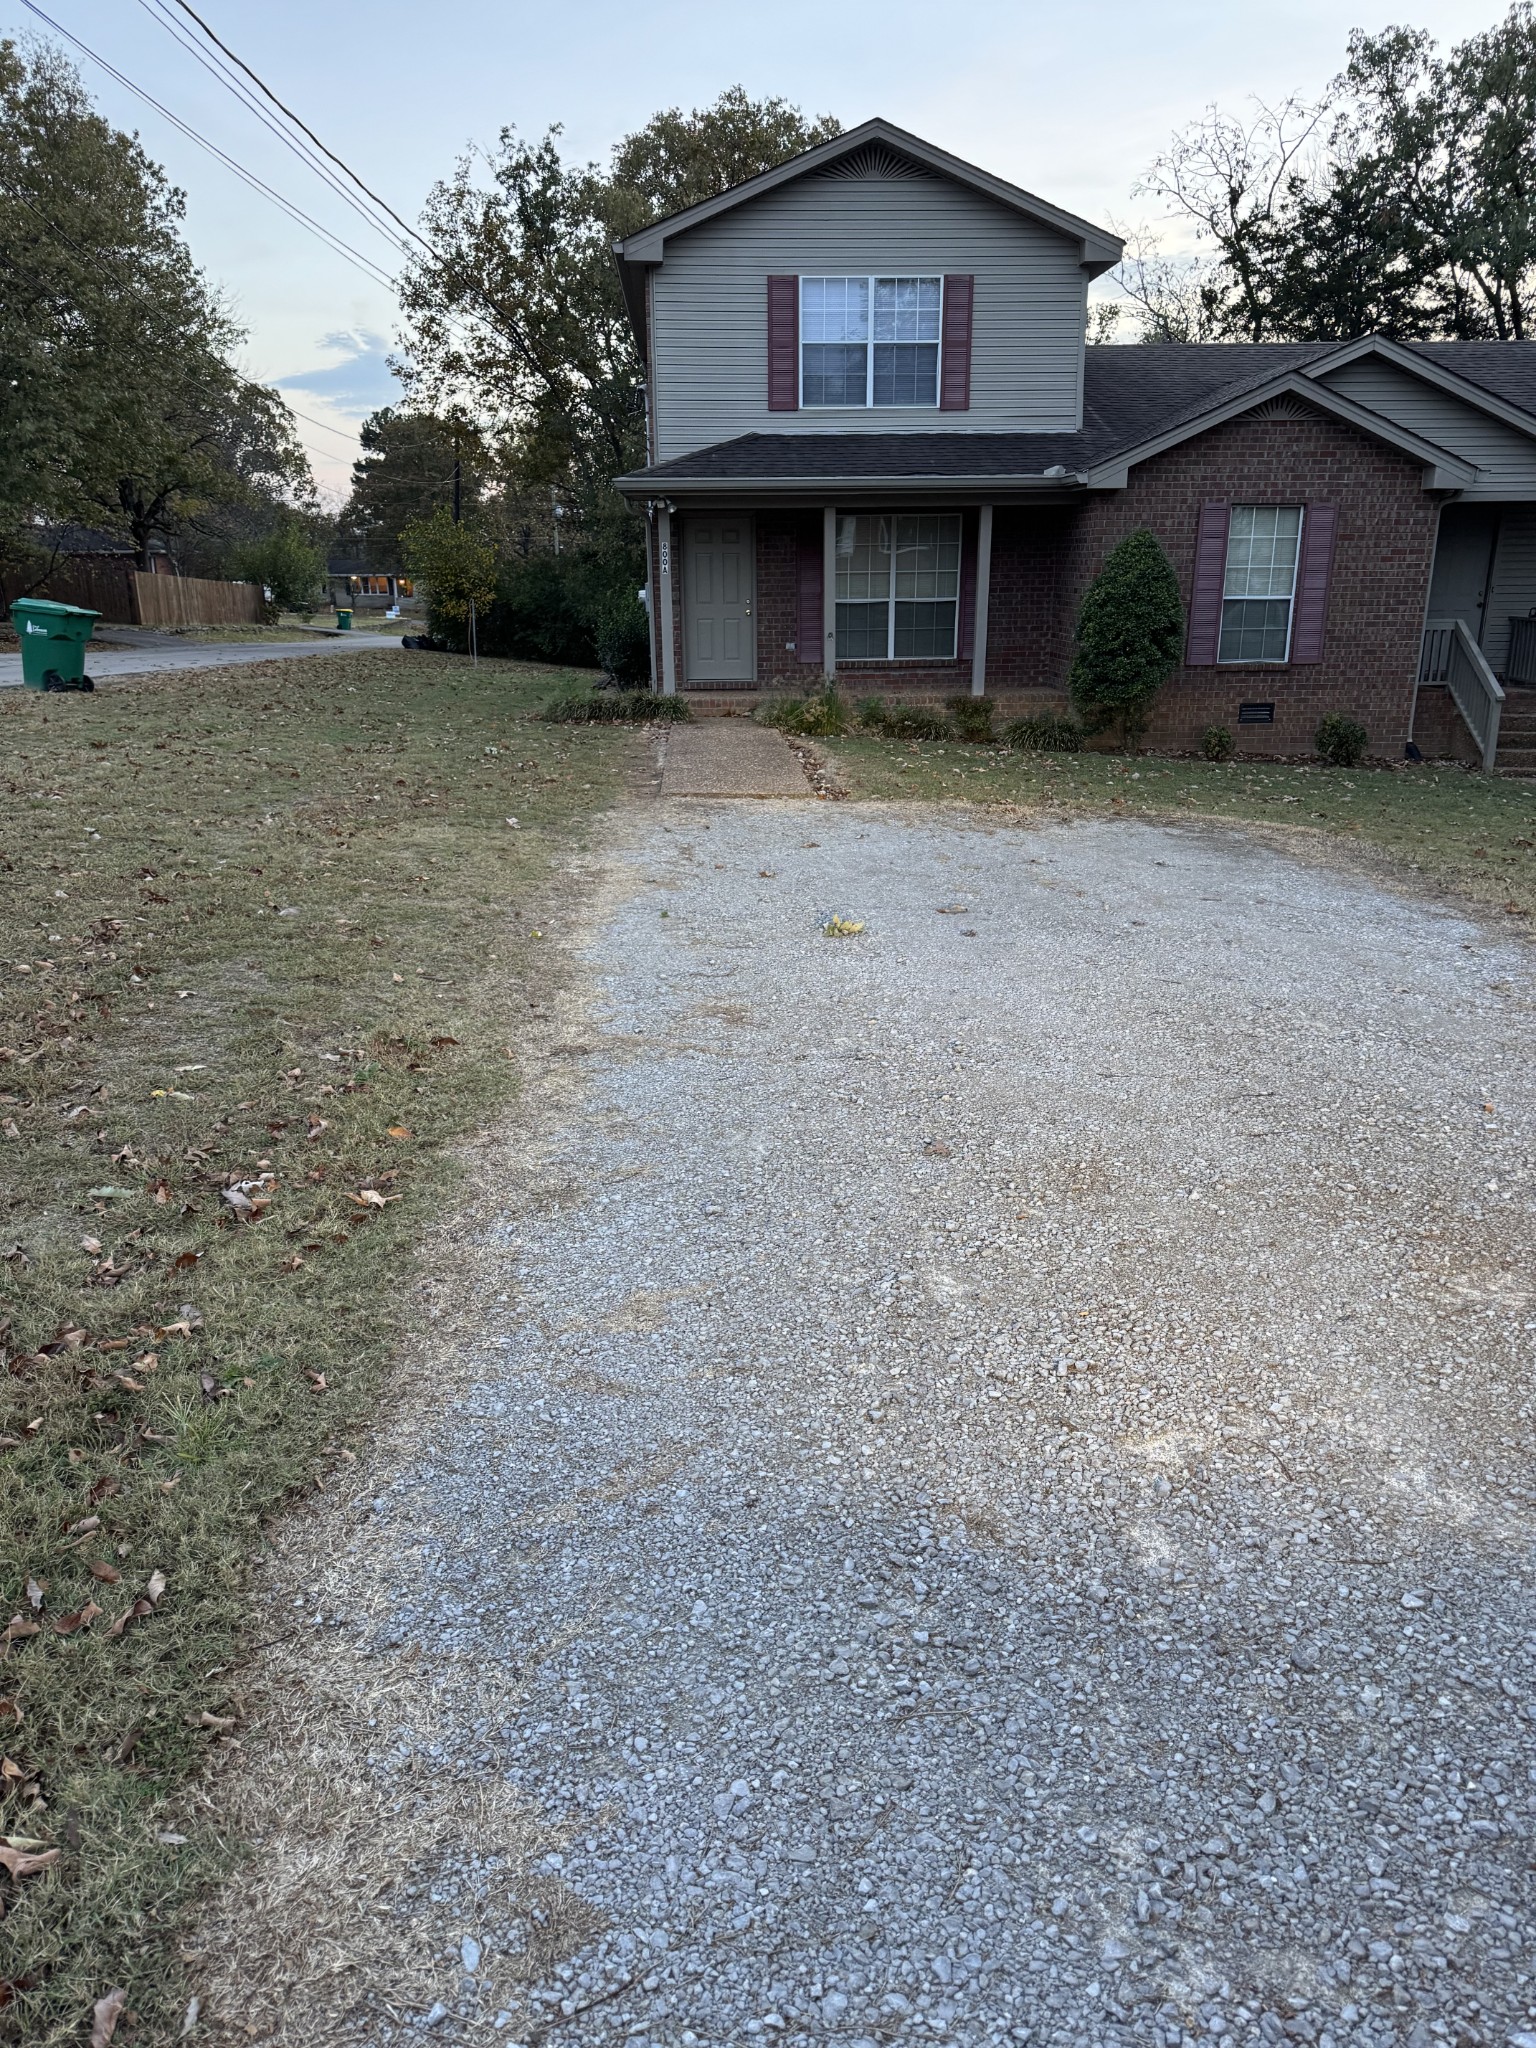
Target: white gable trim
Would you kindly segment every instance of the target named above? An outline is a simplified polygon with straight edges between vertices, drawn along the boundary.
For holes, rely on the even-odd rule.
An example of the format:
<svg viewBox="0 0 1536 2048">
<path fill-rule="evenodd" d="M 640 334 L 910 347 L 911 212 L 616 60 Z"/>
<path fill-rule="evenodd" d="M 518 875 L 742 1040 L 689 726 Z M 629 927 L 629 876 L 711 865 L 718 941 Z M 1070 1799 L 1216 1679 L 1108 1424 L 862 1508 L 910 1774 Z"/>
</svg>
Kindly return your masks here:
<svg viewBox="0 0 1536 2048">
<path fill-rule="evenodd" d="M 662 263 L 667 239 L 760 196 L 782 184 L 823 169 L 872 142 L 883 142 L 904 156 L 1078 242 L 1084 267 L 1095 276 L 1117 264 L 1123 255 L 1123 240 L 877 117 L 711 199 L 651 225 L 613 245 L 621 263 Z"/>
</svg>

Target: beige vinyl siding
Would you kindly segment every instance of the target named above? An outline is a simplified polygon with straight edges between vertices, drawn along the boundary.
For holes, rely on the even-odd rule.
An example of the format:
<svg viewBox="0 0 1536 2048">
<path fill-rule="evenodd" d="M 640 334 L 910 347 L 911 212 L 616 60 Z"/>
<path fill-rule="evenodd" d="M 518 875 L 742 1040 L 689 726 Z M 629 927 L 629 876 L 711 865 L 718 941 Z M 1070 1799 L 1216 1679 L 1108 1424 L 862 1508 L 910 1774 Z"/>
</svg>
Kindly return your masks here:
<svg viewBox="0 0 1536 2048">
<path fill-rule="evenodd" d="M 1380 359 L 1362 358 L 1321 376 L 1320 381 L 1479 467 L 1478 481 L 1463 491 L 1465 499 L 1536 498 L 1536 439 L 1404 370 Z"/>
<path fill-rule="evenodd" d="M 652 364 L 658 461 L 752 432 L 1076 431 L 1081 425 L 1083 339 L 1087 282 L 1077 242 L 939 176 L 875 178 L 811 177 L 799 179 L 669 240 L 664 264 L 652 273 Z M 768 411 L 766 281 L 769 275 L 941 275 L 949 272 L 975 276 L 970 410 L 862 408 Z"/>
<path fill-rule="evenodd" d="M 1485 610 L 1483 642 L 1484 655 L 1496 672 L 1501 671 L 1508 657 L 1511 617 L 1524 617 L 1536 608 L 1536 505 L 1510 505 L 1502 514 Z"/>
</svg>

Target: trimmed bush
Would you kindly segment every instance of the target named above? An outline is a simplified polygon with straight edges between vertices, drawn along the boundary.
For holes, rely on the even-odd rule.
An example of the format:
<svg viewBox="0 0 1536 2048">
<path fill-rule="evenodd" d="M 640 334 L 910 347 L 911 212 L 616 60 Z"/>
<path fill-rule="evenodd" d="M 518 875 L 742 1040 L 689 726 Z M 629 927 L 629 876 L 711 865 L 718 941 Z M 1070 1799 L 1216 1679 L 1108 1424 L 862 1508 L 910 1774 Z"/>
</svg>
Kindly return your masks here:
<svg viewBox="0 0 1536 2048">
<path fill-rule="evenodd" d="M 948 718 L 940 711 L 915 706 L 896 708 L 889 713 L 886 729 L 893 738 L 936 741 L 954 738 L 953 729 Z"/>
<path fill-rule="evenodd" d="M 1201 742 L 1201 753 L 1206 760 L 1216 763 L 1222 763 L 1230 759 L 1234 751 L 1234 738 L 1230 729 L 1223 726 L 1211 725 L 1204 730 Z"/>
<path fill-rule="evenodd" d="M 693 717 L 687 700 L 677 696 L 654 696 L 643 690 L 598 690 L 587 693 L 570 693 L 551 700 L 537 715 L 545 722 L 578 724 L 615 723 L 647 724 L 689 722 Z"/>
<path fill-rule="evenodd" d="M 1077 649 L 1069 682 L 1072 701 L 1089 732 L 1102 731 L 1118 722 L 1125 747 L 1133 748 L 1146 730 L 1154 697 L 1181 662 L 1185 632 L 1184 609 L 1175 573 L 1155 535 L 1143 528 L 1126 536 L 1111 552 L 1085 596 L 1076 628 Z"/>
<path fill-rule="evenodd" d="M 851 723 L 847 705 L 834 684 L 828 684 L 820 690 L 801 697 L 782 696 L 773 698 L 760 705 L 754 715 L 757 722 L 794 736 L 811 737 L 834 737 L 847 733 Z"/>
<path fill-rule="evenodd" d="M 1357 767 L 1364 755 L 1368 741 L 1367 729 L 1342 714 L 1332 713 L 1322 719 L 1316 731 L 1314 743 L 1318 754 L 1331 765 L 1347 768 Z"/>
<path fill-rule="evenodd" d="M 593 604 L 589 618 L 597 659 L 605 674 L 618 684 L 632 686 L 648 681 L 650 672 L 649 617 L 634 588 L 627 587 L 606 593 Z"/>
<path fill-rule="evenodd" d="M 1046 713 L 1012 720 L 1004 729 L 1002 737 L 1008 746 L 1017 750 L 1053 753 L 1074 753 L 1082 749 L 1083 729 L 1071 719 Z"/>
<path fill-rule="evenodd" d="M 978 744 L 992 744 L 996 738 L 993 729 L 993 704 L 987 699 L 966 693 L 953 696 L 946 700 L 957 735 L 962 741 Z"/>
</svg>

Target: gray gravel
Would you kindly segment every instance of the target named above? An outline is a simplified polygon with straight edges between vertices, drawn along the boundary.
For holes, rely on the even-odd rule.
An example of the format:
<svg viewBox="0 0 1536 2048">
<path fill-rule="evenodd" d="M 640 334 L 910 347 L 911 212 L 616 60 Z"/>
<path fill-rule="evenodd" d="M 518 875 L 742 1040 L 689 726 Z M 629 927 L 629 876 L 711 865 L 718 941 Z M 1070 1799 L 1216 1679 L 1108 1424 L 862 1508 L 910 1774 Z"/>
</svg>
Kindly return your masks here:
<svg viewBox="0 0 1536 2048">
<path fill-rule="evenodd" d="M 483 1384 L 371 1505 L 401 1561 L 377 1655 L 419 1639 L 504 1679 L 504 1706 L 420 1763 L 510 1780 L 556 1831 L 546 1866 L 605 1926 L 529 1995 L 496 1987 L 532 1931 L 489 1867 L 442 1867 L 434 1893 L 464 1924 L 431 2015 L 372 2035 L 559 2044 L 1267 2042 L 1536 2045 L 1532 1390 L 1536 1031 L 1530 956 L 1470 921 L 1230 835 L 1101 823 L 1025 833 L 806 805 L 661 807 L 620 853 L 633 886 L 590 952 L 600 983 L 584 1099 L 555 1160 L 564 1194 L 504 1228 L 505 1302 L 483 1339 Z M 385 1779 L 413 1761 L 381 1730 L 375 1766 Z"/>
</svg>

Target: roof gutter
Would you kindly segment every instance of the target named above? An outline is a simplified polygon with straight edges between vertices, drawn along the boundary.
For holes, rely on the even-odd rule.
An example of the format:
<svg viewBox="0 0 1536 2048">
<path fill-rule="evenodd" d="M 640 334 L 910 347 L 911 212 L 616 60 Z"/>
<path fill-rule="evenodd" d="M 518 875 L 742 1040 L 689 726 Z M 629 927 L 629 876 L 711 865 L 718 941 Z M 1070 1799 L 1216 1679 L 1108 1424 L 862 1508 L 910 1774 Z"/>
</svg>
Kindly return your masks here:
<svg viewBox="0 0 1536 2048">
<path fill-rule="evenodd" d="M 681 477 L 642 472 L 616 477 L 615 488 L 625 497 L 639 500 L 723 495 L 797 499 L 811 505 L 861 496 L 888 500 L 894 490 L 904 496 L 956 497 L 996 503 L 1010 497 L 1069 497 L 1077 495 L 1090 481 L 1083 471 L 1049 474 L 935 476 L 930 473 L 911 474 L 773 477 Z"/>
</svg>

